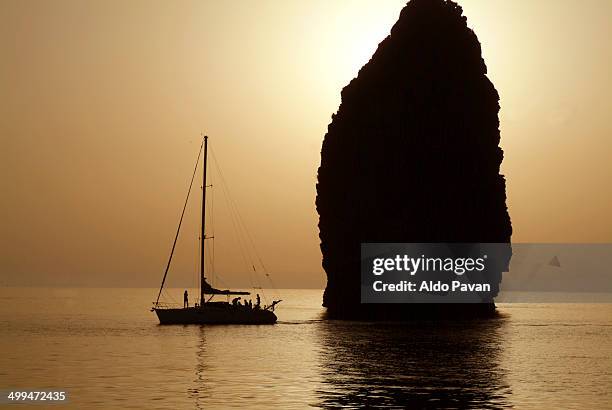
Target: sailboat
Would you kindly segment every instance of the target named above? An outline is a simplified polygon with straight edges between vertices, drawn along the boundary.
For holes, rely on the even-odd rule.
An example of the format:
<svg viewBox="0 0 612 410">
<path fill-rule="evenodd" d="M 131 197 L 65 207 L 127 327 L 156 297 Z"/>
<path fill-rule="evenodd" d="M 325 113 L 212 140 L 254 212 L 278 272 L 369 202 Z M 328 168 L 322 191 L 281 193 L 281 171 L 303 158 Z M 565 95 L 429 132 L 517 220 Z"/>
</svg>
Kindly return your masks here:
<svg viewBox="0 0 612 410">
<path fill-rule="evenodd" d="M 227 289 L 223 290 L 215 288 L 209 284 L 205 275 L 205 239 L 212 239 L 206 236 L 206 205 L 208 136 L 204 136 L 185 202 L 170 255 L 157 298 L 151 310 L 155 312 L 161 324 L 273 324 L 278 320 L 274 312 L 275 307 L 281 300 L 274 301 L 268 306 L 261 306 L 259 294 L 257 295 L 257 304 L 239 302 L 243 295 L 250 295 L 250 292 Z M 200 263 L 200 300 L 191 307 L 185 300 L 183 307 L 176 306 L 174 307 L 160 304 L 160 297 L 166 280 L 181 227 L 187 204 L 199 162 L 202 146 L 204 151 L 203 162 L 202 208 L 201 231 L 201 237 L 199 253 Z M 227 297 L 236 296 L 232 301 L 214 301 L 213 297 L 223 295 Z"/>
</svg>

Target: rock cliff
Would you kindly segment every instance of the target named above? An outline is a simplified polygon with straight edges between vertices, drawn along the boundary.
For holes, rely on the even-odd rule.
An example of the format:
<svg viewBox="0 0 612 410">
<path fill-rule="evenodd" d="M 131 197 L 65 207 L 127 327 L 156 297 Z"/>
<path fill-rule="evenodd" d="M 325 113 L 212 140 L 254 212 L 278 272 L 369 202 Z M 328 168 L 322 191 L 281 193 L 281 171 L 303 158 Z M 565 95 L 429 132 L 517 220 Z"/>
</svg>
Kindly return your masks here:
<svg viewBox="0 0 612 410">
<path fill-rule="evenodd" d="M 459 314 L 469 316 L 489 314 L 495 310 L 493 304 L 456 306 L 442 305 L 361 305 L 360 300 L 360 242 L 509 242 L 512 230 L 506 205 L 505 179 L 499 172 L 504 153 L 499 146 L 499 95 L 486 74 L 487 70 L 476 35 L 468 26 L 460 6 L 449 0 L 412 0 L 406 5 L 388 37 L 381 43 L 371 59 L 341 92 L 342 101 L 329 126 L 323 142 L 318 176 L 316 204 L 318 213 L 323 264 L 328 280 L 323 303 L 332 317 L 345 318 L 401 319 L 432 314 Z"/>
</svg>

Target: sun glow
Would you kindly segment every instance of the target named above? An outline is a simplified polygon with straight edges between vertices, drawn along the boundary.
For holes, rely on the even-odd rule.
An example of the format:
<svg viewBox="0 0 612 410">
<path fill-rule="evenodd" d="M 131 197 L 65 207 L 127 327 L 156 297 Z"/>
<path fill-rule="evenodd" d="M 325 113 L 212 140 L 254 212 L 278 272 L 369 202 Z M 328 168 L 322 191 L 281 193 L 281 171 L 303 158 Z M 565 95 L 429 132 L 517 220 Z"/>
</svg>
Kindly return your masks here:
<svg viewBox="0 0 612 410">
<path fill-rule="evenodd" d="M 327 45 L 326 54 L 335 61 L 336 76 L 344 80 L 343 86 L 356 76 L 360 68 L 367 63 L 376 50 L 380 42 L 388 36 L 391 28 L 399 16 L 401 9 L 405 5 L 405 1 L 397 1 L 395 5 L 382 8 L 377 2 L 363 1 L 358 4 L 351 2 L 340 2 L 334 3 L 335 10 L 331 10 L 334 24 L 328 26 L 327 40 L 323 43 Z"/>
<path fill-rule="evenodd" d="M 6 1 L 0 5 L 0 46 L 7 64 L 0 66 L 2 96 L 0 128 L 3 139 L 4 214 L 11 216 L 4 225 L 7 241 L 0 256 L 11 285 L 158 285 L 156 274 L 166 258 L 168 233 L 174 230 L 173 214 L 184 194 L 183 177 L 189 174 L 197 137 L 202 130 L 213 137 L 230 186 L 269 269 L 281 273 L 278 285 L 292 287 L 324 286 L 314 195 L 322 139 L 340 103 L 342 91 L 390 32 L 407 0 L 293 1 L 222 2 L 216 1 L 154 2 L 143 8 L 132 2 Z M 612 37 L 612 1 L 458 1 L 481 44 L 489 76 L 500 94 L 500 124 L 508 202 L 514 230 L 513 240 L 520 242 L 572 241 L 609 242 L 612 235 L 609 145 L 612 48 L 606 40 Z"/>
</svg>

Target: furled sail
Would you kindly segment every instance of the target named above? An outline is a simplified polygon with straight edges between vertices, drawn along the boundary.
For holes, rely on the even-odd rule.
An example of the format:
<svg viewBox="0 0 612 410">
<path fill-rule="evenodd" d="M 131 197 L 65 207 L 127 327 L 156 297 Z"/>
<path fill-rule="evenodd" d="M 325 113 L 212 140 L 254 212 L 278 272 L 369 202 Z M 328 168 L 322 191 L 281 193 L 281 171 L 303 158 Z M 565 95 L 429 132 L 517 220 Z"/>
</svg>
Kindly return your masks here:
<svg viewBox="0 0 612 410">
<path fill-rule="evenodd" d="M 213 287 L 204 279 L 204 283 L 202 285 L 203 292 L 204 294 L 215 295 L 249 295 L 250 293 L 251 292 L 242 291 L 224 290 L 220 290 Z"/>
</svg>

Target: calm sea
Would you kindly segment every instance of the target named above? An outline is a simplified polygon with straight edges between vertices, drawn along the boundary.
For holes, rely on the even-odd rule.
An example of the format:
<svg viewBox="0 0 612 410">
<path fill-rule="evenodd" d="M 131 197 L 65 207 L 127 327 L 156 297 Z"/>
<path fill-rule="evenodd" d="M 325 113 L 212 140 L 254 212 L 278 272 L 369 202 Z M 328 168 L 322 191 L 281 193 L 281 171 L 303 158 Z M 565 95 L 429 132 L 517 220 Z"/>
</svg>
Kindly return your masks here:
<svg viewBox="0 0 612 410">
<path fill-rule="evenodd" d="M 418 322 L 399 324 L 375 324 L 321 320 L 321 290 L 279 290 L 283 301 L 277 311 L 279 323 L 272 326 L 161 326 L 149 308 L 156 289 L 45 289 L 1 288 L 0 293 L 0 389 L 55 389 L 68 391 L 70 408 L 223 408 L 227 407 L 276 408 L 389 406 L 471 408 L 612 408 L 612 304 L 507 304 L 499 307 L 500 317 L 492 320 L 460 322 Z M 180 301 L 182 289 L 171 290 Z"/>
</svg>

